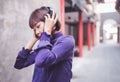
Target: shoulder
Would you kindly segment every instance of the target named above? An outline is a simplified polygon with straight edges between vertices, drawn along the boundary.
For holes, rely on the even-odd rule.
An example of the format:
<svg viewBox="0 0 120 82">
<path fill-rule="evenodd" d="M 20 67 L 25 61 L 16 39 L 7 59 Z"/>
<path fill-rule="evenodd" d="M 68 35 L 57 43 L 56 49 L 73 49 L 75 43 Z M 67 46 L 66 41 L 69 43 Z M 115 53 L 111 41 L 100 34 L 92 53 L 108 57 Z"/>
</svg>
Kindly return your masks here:
<svg viewBox="0 0 120 82">
<path fill-rule="evenodd" d="M 63 40 L 71 41 L 75 41 L 73 36 L 67 35 L 63 36 L 60 38 Z"/>
<path fill-rule="evenodd" d="M 67 35 L 63 35 L 65 36 L 61 36 L 59 39 L 59 41 L 64 43 L 67 44 L 74 46 L 75 44 L 75 40 L 73 36 Z"/>
</svg>

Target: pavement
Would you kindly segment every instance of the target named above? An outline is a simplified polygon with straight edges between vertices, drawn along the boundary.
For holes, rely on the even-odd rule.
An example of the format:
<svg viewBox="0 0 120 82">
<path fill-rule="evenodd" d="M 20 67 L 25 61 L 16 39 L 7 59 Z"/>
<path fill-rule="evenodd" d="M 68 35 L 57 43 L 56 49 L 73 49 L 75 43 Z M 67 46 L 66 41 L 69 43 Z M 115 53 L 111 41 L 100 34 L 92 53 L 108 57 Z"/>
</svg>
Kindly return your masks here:
<svg viewBox="0 0 120 82">
<path fill-rule="evenodd" d="M 110 43 L 102 43 L 104 44 L 100 44 L 91 49 L 91 51 L 87 51 L 87 47 L 85 47 L 83 52 L 83 56 L 82 58 L 76 57 L 74 58 L 73 63 L 73 67 L 72 69 L 73 73 L 73 77 L 71 81 L 72 82 L 120 82 L 120 44 Z"/>
</svg>

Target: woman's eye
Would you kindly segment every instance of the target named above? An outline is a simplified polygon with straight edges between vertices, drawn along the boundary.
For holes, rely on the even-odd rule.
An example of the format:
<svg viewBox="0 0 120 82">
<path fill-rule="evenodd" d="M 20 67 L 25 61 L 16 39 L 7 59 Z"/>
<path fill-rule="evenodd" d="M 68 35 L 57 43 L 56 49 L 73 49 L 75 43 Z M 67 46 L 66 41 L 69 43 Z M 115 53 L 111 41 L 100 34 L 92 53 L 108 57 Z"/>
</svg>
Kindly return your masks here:
<svg viewBox="0 0 120 82">
<path fill-rule="evenodd" d="M 39 28 L 39 26 L 36 27 Z"/>
</svg>

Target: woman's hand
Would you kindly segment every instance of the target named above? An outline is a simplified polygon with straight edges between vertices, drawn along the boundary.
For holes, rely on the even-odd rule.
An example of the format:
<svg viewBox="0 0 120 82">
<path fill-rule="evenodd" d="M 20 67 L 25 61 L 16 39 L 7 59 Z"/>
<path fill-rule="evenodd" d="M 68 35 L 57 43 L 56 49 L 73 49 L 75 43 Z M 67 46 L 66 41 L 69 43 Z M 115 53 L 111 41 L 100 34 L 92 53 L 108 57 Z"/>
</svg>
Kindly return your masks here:
<svg viewBox="0 0 120 82">
<path fill-rule="evenodd" d="M 32 50 L 32 49 L 35 44 L 35 43 L 40 39 L 36 37 L 35 34 L 35 32 L 32 37 L 29 41 L 25 47 L 25 49 L 27 49 Z"/>
<path fill-rule="evenodd" d="M 50 35 L 51 35 L 51 33 L 55 26 L 57 20 L 57 16 L 53 10 L 53 12 L 52 16 L 51 18 L 49 14 L 48 13 L 45 17 L 45 21 L 44 32 L 45 32 Z"/>
</svg>

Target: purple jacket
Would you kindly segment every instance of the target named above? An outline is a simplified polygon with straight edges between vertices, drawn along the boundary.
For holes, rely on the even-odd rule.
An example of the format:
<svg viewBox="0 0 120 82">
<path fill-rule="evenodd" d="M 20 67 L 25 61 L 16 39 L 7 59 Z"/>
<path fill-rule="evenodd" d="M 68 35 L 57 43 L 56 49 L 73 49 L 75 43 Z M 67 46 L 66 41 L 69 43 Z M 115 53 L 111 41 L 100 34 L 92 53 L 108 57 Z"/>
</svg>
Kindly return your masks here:
<svg viewBox="0 0 120 82">
<path fill-rule="evenodd" d="M 39 41 L 38 47 L 34 51 L 26 49 L 23 48 L 18 54 L 14 67 L 17 69 L 21 69 L 28 66 L 32 64 L 35 64 L 34 73 L 32 82 L 70 82 L 70 80 L 72 77 L 72 70 L 71 72 L 72 66 L 73 52 L 75 43 L 74 38 L 71 36 L 63 36 L 61 32 L 59 32 L 56 34 L 52 36 L 47 35 L 45 32 L 43 32 Z"/>
</svg>

